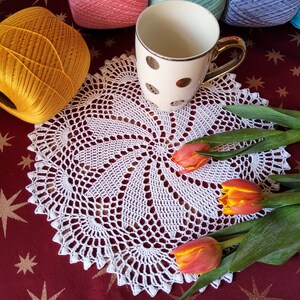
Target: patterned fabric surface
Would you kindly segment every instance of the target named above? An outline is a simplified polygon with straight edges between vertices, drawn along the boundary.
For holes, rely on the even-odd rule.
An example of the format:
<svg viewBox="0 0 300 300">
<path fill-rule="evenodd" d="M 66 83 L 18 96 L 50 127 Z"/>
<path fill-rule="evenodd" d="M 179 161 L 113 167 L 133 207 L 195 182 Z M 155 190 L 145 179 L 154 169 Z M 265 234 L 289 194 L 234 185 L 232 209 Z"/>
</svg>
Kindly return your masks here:
<svg viewBox="0 0 300 300">
<path fill-rule="evenodd" d="M 266 175 L 282 173 L 289 167 L 286 161 L 288 155 L 283 148 L 224 161 L 214 161 L 197 171 L 184 176 L 178 176 L 176 165 L 170 161 L 176 148 L 186 142 L 197 137 L 227 130 L 250 127 L 271 128 L 269 123 L 238 118 L 223 109 L 221 105 L 240 104 L 263 104 L 257 93 L 251 94 L 246 90 L 240 90 L 232 75 L 227 75 L 201 87 L 189 105 L 171 114 L 158 111 L 141 94 L 136 72 L 134 57 L 123 56 L 106 62 L 100 74 L 90 75 L 73 101 L 54 118 L 36 127 L 29 136 L 32 142 L 29 149 L 36 152 L 36 170 L 28 174 L 33 183 L 27 189 L 34 195 L 28 200 L 37 206 L 36 213 L 44 213 L 57 231 L 54 240 L 61 245 L 60 253 L 69 254 L 72 262 L 81 261 L 86 269 L 95 263 L 100 270 L 108 263 L 108 271 L 117 274 L 119 285 L 128 284 L 135 295 L 144 290 L 154 297 L 160 289 L 170 293 L 173 282 L 183 282 L 183 275 L 176 270 L 175 260 L 169 255 L 171 249 L 185 242 L 229 225 L 255 217 L 223 216 L 216 200 L 221 195 L 220 183 L 232 178 L 242 178 L 259 182 L 265 194 L 276 188 Z M 235 144 L 220 148 L 225 151 L 239 146 Z M 196 277 L 185 275 L 185 279 L 190 282 Z M 231 281 L 231 274 L 225 277 Z"/>
<path fill-rule="evenodd" d="M 71 257 L 57 242 L 57 223 L 49 224 L 57 215 L 35 214 L 36 206 L 28 202 L 32 194 L 25 188 L 32 183 L 26 174 L 35 171 L 34 161 L 41 159 L 27 148 L 32 144 L 27 135 L 35 130 L 33 125 L 24 122 L 0 109 L 0 263 L 1 267 L 0 278 L 0 298 L 6 300 L 22 299 L 57 300 L 140 299 L 153 299 L 146 290 L 135 296 L 127 283 L 121 287 L 118 275 L 106 266 L 100 271 L 95 263 L 85 270 L 86 266 Z M 250 94 L 259 93 L 259 98 L 268 99 L 271 106 L 293 109 L 300 109 L 299 91 L 300 63 L 300 31 L 288 23 L 281 26 L 266 28 L 242 28 L 221 24 L 221 36 L 238 35 L 244 38 L 248 47 L 247 58 L 239 68 L 235 70 L 236 78 L 233 82 L 241 82 L 241 89 L 250 88 Z M 210 285 L 202 294 L 196 294 L 190 299 L 234 299 L 273 299 L 294 300 L 299 296 L 300 258 L 298 254 L 282 266 L 270 266 L 258 263 L 239 273 L 233 274 L 232 283 L 222 280 L 217 290 Z M 32 6 L 45 6 L 58 17 L 78 30 L 86 41 L 92 57 L 92 61 L 89 73 L 95 76 L 101 66 L 105 66 L 105 60 L 112 61 L 114 57 L 120 57 L 124 52 L 128 56 L 134 53 L 134 27 L 115 30 L 86 30 L 75 25 L 71 15 L 67 0 L 58 1 L 50 0 L 31 0 L 15 1 L 1 0 L 0 5 L 1 19 L 21 9 Z M 169 293 L 159 290 L 154 299 L 177 299 L 192 283 L 175 283 Z M 293 172 L 300 172 L 299 143 L 285 148 L 292 155 L 286 160 Z M 61 202 L 57 198 L 57 206 Z M 55 208 L 47 207 L 48 211 Z M 234 51 L 228 54 L 234 56 Z M 65 164 L 62 158 L 61 165 Z M 78 191 L 82 188 L 79 184 Z"/>
</svg>

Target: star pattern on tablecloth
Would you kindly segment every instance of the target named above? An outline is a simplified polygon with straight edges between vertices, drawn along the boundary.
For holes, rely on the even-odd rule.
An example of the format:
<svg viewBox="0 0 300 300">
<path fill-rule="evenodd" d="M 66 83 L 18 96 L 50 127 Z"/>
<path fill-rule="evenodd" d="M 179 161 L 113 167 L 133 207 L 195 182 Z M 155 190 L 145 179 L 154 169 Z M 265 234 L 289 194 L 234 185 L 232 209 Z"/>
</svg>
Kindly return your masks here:
<svg viewBox="0 0 300 300">
<path fill-rule="evenodd" d="M 255 32 L 255 31 L 260 33 L 261 35 L 263 33 L 263 29 L 260 27 L 251 27 L 249 30 L 249 34 L 251 34 Z"/>
<path fill-rule="evenodd" d="M 20 161 L 18 164 L 20 166 L 22 166 L 22 170 L 23 170 L 27 167 L 29 169 L 31 168 L 31 164 L 36 160 L 31 159 L 31 155 L 29 154 L 27 157 L 23 156 L 22 157 L 21 163 Z"/>
<path fill-rule="evenodd" d="M 281 97 L 286 97 L 289 93 L 286 89 L 286 87 L 281 88 L 280 86 L 276 91 L 276 93 L 278 93 L 281 99 Z"/>
<path fill-rule="evenodd" d="M 113 47 L 111 46 L 115 43 L 114 39 L 109 38 L 109 40 L 108 38 L 105 42 L 105 46 L 108 47 Z"/>
<path fill-rule="evenodd" d="M 28 222 L 15 213 L 16 210 L 22 207 L 27 204 L 29 203 L 25 202 L 12 205 L 12 204 L 19 194 L 20 194 L 21 190 L 14 194 L 11 198 L 7 199 L 6 198 L 2 189 L 0 189 L 0 219 L 2 219 L 2 225 L 5 239 L 6 238 L 7 224 L 8 217 L 9 218 L 27 223 Z"/>
<path fill-rule="evenodd" d="M 13 138 L 14 138 L 13 136 L 9 136 L 9 135 L 8 131 L 5 135 L 2 135 L 1 133 L 0 131 L 0 148 L 1 152 L 3 152 L 5 146 L 6 147 L 11 146 L 10 142 L 9 144 L 8 141 Z"/>
<path fill-rule="evenodd" d="M 46 280 L 43 285 L 42 293 L 40 298 L 39 298 L 32 293 L 31 291 L 27 290 L 28 293 L 32 300 L 56 300 L 65 289 L 63 289 L 58 292 L 50 298 L 49 299 L 47 295 L 47 291 Z"/>
<path fill-rule="evenodd" d="M 125 51 L 127 56 L 135 55 L 135 47 L 133 47 L 129 50 L 127 50 Z"/>
<path fill-rule="evenodd" d="M 296 171 L 297 169 L 300 174 L 300 161 L 296 160 L 295 159 L 296 166 L 294 168 Z"/>
<path fill-rule="evenodd" d="M 288 35 L 292 37 L 293 38 L 289 41 L 292 42 L 296 42 L 297 44 L 297 48 L 300 44 L 300 34 L 297 32 L 294 33 L 296 34 L 290 34 Z"/>
<path fill-rule="evenodd" d="M 291 71 L 293 76 L 295 76 L 299 77 L 300 73 L 300 65 L 297 67 L 295 67 L 289 70 Z"/>
<path fill-rule="evenodd" d="M 248 298 L 248 300 L 283 300 L 280 298 L 267 297 L 267 295 L 272 285 L 273 284 L 271 284 L 261 292 L 259 291 L 255 281 L 252 277 L 252 291 L 249 291 L 240 286 L 239 286 L 242 292 L 243 291 L 245 293 Z"/>
<path fill-rule="evenodd" d="M 36 264 L 37 266 L 37 262 L 34 261 L 36 257 L 37 256 L 30 258 L 30 256 L 28 252 L 25 258 L 19 255 L 20 262 L 14 265 L 19 268 L 18 269 L 17 273 L 24 272 L 22 273 L 26 275 L 27 271 L 28 271 L 33 274 L 34 274 L 32 267 L 33 268 Z"/>
<path fill-rule="evenodd" d="M 26 292 L 26 287 L 21 287 L 25 295 L 19 297 L 23 298 L 35 300 L 58 300 L 66 295 L 62 292 L 66 289 L 61 289 L 62 286 L 53 285 L 51 290 L 49 289 L 50 285 L 47 277 L 43 285 L 43 281 L 39 282 L 37 279 L 35 282 L 35 286 L 27 289 L 28 295 Z M 11 267 L 14 274 L 19 273 L 19 277 L 24 277 L 22 274 L 29 276 L 35 269 L 36 262 L 35 259 L 36 256 L 31 255 L 28 252 L 25 258 L 20 255 L 19 254 L 20 262 Z M 267 286 L 268 284 L 263 285 L 263 282 L 259 283 L 262 284 L 258 289 L 255 283 L 252 278 L 253 284 L 253 291 L 247 291 L 249 294 L 242 290 L 241 294 L 245 293 L 243 298 L 244 299 L 257 300 L 276 299 L 278 298 L 268 298 L 268 293 L 273 290 L 271 289 L 273 285 Z M 17 139 L 18 141 L 20 134 L 15 133 L 16 139 L 8 133 L 2 131 L 2 135 L 0 134 L 0 157 L 3 151 L 2 157 L 4 160 L 7 159 L 6 153 L 13 149 L 12 144 L 14 147 Z M 254 88 L 258 90 L 262 88 L 266 91 L 268 87 L 268 82 L 270 79 L 264 76 L 260 77 L 264 73 L 247 78 L 247 83 L 249 84 L 249 88 Z M 112 299 L 117 294 L 113 294 L 112 286 L 116 285 L 117 276 L 113 274 L 107 274 L 105 270 L 97 272 L 93 278 L 99 277 L 105 274 L 108 276 L 105 282 L 107 282 L 107 294 L 110 290 Z M 290 43 L 295 50 L 299 49 L 300 43 L 300 32 L 289 30 L 291 34 L 287 34 L 285 40 L 286 44 Z M 284 84 L 288 84 L 286 87 L 282 86 L 274 86 L 272 91 L 279 96 L 276 97 L 283 99 L 281 106 L 285 99 L 284 91 L 290 91 L 292 95 L 293 93 L 292 87 L 288 83 L 288 77 Z M 13 222 L 18 225 L 20 223 L 10 220 L 9 220 L 7 225 L 4 229 L 3 220 L 4 216 L 1 211 L 4 194 L 11 197 L 12 193 L 8 194 L 5 189 L 2 196 L 2 190 L 1 189 L 0 198 L 0 219 L 2 222 L 5 237 L 6 233 L 6 228 L 7 226 L 8 232 L 8 236 L 10 236 L 9 231 L 11 223 L 9 222 Z M 300 75 L 300 64 L 298 67 L 297 63 L 295 66 L 286 64 L 286 68 L 287 72 L 292 72 L 287 75 L 292 75 L 294 80 L 296 75 L 297 80 Z M 22 155 L 22 160 L 18 164 L 20 167 L 15 168 L 18 173 L 22 169 L 23 170 L 27 168 L 31 168 L 32 165 L 30 156 L 27 157 L 29 159 L 26 165 L 26 157 L 24 157 Z M 48 6 L 50 0 L 33 0 L 28 2 L 30 6 L 30 4 L 35 5 Z M 90 51 L 91 53 L 91 58 L 97 59 L 97 58 L 102 56 L 101 50 L 100 51 L 92 47 Z M 197 293 L 188 298 L 190 300 L 206 298 L 205 294 Z M 252 28 L 248 31 L 253 34 L 261 33 L 261 37 L 264 33 L 262 28 Z M 300 173 L 300 160 L 293 160 L 295 166 L 296 167 L 292 168 Z M 247 40 L 246 43 L 248 48 L 252 48 L 256 45 L 256 41 L 251 40 Z M 68 16 L 64 13 L 60 13 L 57 17 L 65 22 Z M 163 298 L 178 299 L 178 296 L 170 294 L 166 296 L 158 297 L 159 298 Z M 125 51 L 128 56 L 135 54 L 134 48 Z M 277 64 L 273 58 L 269 58 L 267 54 L 268 59 L 270 66 L 275 64 Z M 11 213 L 18 212 L 18 214 L 21 215 L 17 210 L 17 208 L 13 204 L 10 208 L 16 208 Z M 83 31 L 82 35 L 86 36 L 90 36 L 89 31 Z M 5 2 L 6 3 L 12 2 L 14 1 L 0 0 L 0 4 Z M 101 41 L 103 46 L 110 47 L 112 46 L 107 45 L 105 41 Z M 234 290 L 238 285 L 233 285 L 233 299 L 235 295 Z M 298 279 L 300 272 L 300 266 L 296 272 Z M 222 287 L 218 288 L 221 289 L 214 292 L 222 294 Z M 265 53 L 261 54 L 266 62 L 267 58 L 263 56 L 267 53 Z M 183 294 L 185 291 L 181 286 L 180 290 Z M 75 28 L 80 32 L 83 30 L 81 28 Z M 21 187 L 19 185 L 13 192 L 13 193 Z M 282 61 L 279 57 L 277 60 L 280 65 L 281 60 Z M 19 252 L 16 252 L 15 257 L 18 257 Z M 248 72 L 245 77 L 248 76 L 252 76 Z M 17 220 L 17 219 L 7 216 L 7 219 L 10 218 Z M 6 130 L 12 131 L 8 126 Z M 23 249 L 23 255 L 24 257 L 26 253 Z M 8 280 L 16 280 L 15 277 Z M 15 6 L 19 5 L 17 0 Z M 279 48 L 275 50 L 283 51 Z M 93 44 L 89 44 L 90 48 Z M 16 158 L 20 160 L 20 156 Z M 16 196 L 16 197 L 20 194 L 18 192 Z M 12 204 L 13 203 L 17 200 L 13 200 Z M 118 46 L 118 39 L 116 44 Z M 104 52 L 103 53 L 103 57 L 105 57 Z M 0 234 L 0 241 L 1 239 L 1 232 Z M 13 261 L 16 263 L 17 259 Z M 30 266 L 31 263 L 35 264 Z M 39 284 L 38 288 L 35 287 Z M 96 63 L 95 59 L 93 63 Z M 209 298 L 214 296 L 208 296 Z M 48 292 L 47 289 L 47 284 L 48 286 Z M 9 201 L 12 197 L 11 198 L 6 201 Z M 9 16 L 10 14 L 5 15 Z M 70 21 L 70 17 L 68 21 Z M 22 1 L 18 2 L 21 3 Z M 114 47 L 116 46 L 112 45 Z"/>
<path fill-rule="evenodd" d="M 247 47 L 253 48 L 254 44 L 253 40 L 249 40 L 249 39 L 245 41 Z"/>
<path fill-rule="evenodd" d="M 268 57 L 268 61 L 273 60 L 275 64 L 276 66 L 278 61 L 279 60 L 284 61 L 284 59 L 285 55 L 281 54 L 280 55 L 280 51 L 275 51 L 274 47 L 273 49 L 272 47 L 272 51 L 266 51 L 269 53 L 265 55 L 267 56 L 265 57 Z"/>
<path fill-rule="evenodd" d="M 196 293 L 192 295 L 187 298 L 189 300 L 194 300 L 199 298 L 197 297 L 202 295 L 200 293 Z M 177 295 L 169 294 L 169 295 L 172 299 L 176 300 L 180 297 Z M 181 292 L 180 296 L 184 294 L 186 292 L 181 286 L 180 288 Z M 200 300 L 202 298 L 201 296 Z"/>
<path fill-rule="evenodd" d="M 101 57 L 101 55 L 100 51 L 96 49 L 93 47 L 89 49 L 91 58 L 91 60 L 95 58 L 97 59 L 100 55 Z"/>
<path fill-rule="evenodd" d="M 259 88 L 264 88 L 264 86 L 265 82 L 263 80 L 262 82 L 262 77 L 258 78 L 255 78 L 253 75 L 252 78 L 248 78 L 247 76 L 247 79 L 246 84 L 248 84 L 248 86 L 251 90 L 251 88 L 255 88 L 256 92 Z"/>
<path fill-rule="evenodd" d="M 39 2 L 41 0 L 37 0 L 31 5 L 33 6 Z M 45 7 L 46 6 L 48 6 L 48 0 L 44 0 Z"/>
<path fill-rule="evenodd" d="M 239 57 L 237 56 L 241 53 L 235 49 L 232 51 L 231 50 L 230 57 L 230 58 L 234 58 L 233 59 L 237 57 Z"/>
<path fill-rule="evenodd" d="M 94 279 L 100 277 L 104 275 L 108 275 L 107 274 L 111 276 L 106 293 L 108 293 L 116 281 L 117 280 L 117 276 L 114 274 L 108 274 L 105 269 L 103 269 L 101 270 L 92 277 Z"/>
<path fill-rule="evenodd" d="M 61 13 L 56 15 L 57 18 L 64 22 L 65 22 L 68 16 L 66 13 L 61 12 Z"/>
</svg>

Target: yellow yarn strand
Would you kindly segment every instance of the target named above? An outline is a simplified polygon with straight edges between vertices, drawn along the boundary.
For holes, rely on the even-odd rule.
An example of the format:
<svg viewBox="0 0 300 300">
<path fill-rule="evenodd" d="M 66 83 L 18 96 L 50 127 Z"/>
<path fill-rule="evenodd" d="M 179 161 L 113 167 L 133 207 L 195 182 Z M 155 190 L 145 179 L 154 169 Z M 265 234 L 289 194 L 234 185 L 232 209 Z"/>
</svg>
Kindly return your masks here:
<svg viewBox="0 0 300 300">
<path fill-rule="evenodd" d="M 27 33 L 34 36 L 39 39 L 42 40 L 38 42 L 40 42 L 40 44 L 43 39 L 44 40 L 46 44 L 50 45 L 53 51 L 53 55 L 54 53 L 60 66 L 60 69 L 63 70 L 63 64 L 56 49 L 51 41 L 47 38 L 41 34 L 34 32 L 34 31 L 22 28 L 19 28 L 11 25 L 1 24 L 0 25 L 0 35 L 6 33 L 7 33 L 8 30 L 16 30 L 13 32 L 14 36 L 17 31 L 21 31 L 23 33 Z M 14 51 L 8 48 L 9 51 L 14 52 L 16 51 Z M 41 59 L 46 58 L 44 57 L 40 57 Z M 13 37 L 16 39 L 18 39 L 18 37 Z M 5 47 L 2 45 L 0 45 L 1 47 Z"/>
<path fill-rule="evenodd" d="M 40 7 L 32 7 L 20 11 L 12 15 L 0 23 L 0 107 L 17 117 L 30 123 L 41 123 L 51 118 L 69 103 L 83 82 L 88 72 L 90 61 L 90 56 L 88 48 L 82 37 L 77 31 L 60 20 L 47 9 Z"/>
<path fill-rule="evenodd" d="M 76 93 L 75 88 L 71 78 L 65 73 L 58 69 L 56 69 L 52 67 L 38 63 L 36 61 L 26 58 L 28 57 L 23 56 L 18 53 L 0 45 L 0 48 L 6 49 L 9 53 L 9 54 L 13 55 L 16 60 L 20 63 L 24 65 L 22 66 L 27 69 L 29 73 L 30 73 L 35 77 L 37 81 L 42 81 L 39 77 L 34 74 L 25 64 L 22 60 L 17 57 L 19 56 L 25 60 L 27 60 L 33 63 L 34 64 L 39 64 L 37 65 L 41 68 L 48 69 L 49 72 L 59 72 L 65 76 L 68 80 L 74 91 Z M 53 90 L 53 92 L 58 93 L 46 82 L 48 81 L 44 81 L 44 82 L 47 86 Z M 60 96 L 59 93 L 58 96 Z"/>
</svg>

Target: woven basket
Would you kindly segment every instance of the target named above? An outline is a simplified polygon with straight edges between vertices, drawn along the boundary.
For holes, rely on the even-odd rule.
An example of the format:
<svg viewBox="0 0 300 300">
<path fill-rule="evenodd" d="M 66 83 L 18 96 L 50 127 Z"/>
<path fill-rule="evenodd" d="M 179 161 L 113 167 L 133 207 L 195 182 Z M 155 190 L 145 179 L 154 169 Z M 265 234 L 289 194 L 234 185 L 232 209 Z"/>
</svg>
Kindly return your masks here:
<svg viewBox="0 0 300 300">
<path fill-rule="evenodd" d="M 38 123 L 46 121 L 57 113 L 69 102 L 79 89 L 87 74 L 90 62 L 90 55 L 86 44 L 80 34 L 71 27 L 67 25 L 46 9 L 41 7 L 32 7 L 20 11 L 12 15 L 0 23 L 0 107 L 19 118 L 30 123 Z"/>
</svg>

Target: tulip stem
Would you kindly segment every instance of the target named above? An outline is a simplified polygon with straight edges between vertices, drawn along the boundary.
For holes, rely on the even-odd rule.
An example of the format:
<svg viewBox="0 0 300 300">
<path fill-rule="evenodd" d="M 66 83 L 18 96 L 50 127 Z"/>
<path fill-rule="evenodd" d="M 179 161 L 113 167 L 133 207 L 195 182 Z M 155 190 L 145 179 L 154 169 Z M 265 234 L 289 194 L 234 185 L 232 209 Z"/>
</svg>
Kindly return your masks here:
<svg viewBox="0 0 300 300">
<path fill-rule="evenodd" d="M 221 245 L 223 249 L 225 249 L 240 243 L 244 238 L 246 235 L 246 233 L 242 234 L 241 234 L 232 238 L 228 240 L 226 240 L 222 242 L 220 242 L 220 246 Z"/>
</svg>

